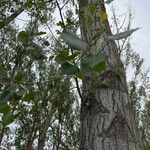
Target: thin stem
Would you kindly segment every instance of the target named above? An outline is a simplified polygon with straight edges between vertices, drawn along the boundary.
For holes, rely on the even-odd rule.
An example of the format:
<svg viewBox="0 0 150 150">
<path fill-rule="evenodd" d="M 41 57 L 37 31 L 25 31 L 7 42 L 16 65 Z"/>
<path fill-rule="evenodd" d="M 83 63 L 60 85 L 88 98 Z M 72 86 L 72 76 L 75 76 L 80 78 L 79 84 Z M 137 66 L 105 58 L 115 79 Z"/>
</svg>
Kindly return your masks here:
<svg viewBox="0 0 150 150">
<path fill-rule="evenodd" d="M 63 20 L 62 10 L 57 0 L 56 1 L 57 5 L 59 10 L 60 16 L 63 23 L 64 25 L 64 18 Z"/>
<path fill-rule="evenodd" d="M 83 99 L 82 95 L 79 85 L 78 78 L 76 77 L 74 77 L 76 85 L 77 90 L 80 98 L 81 98 L 82 101 Z M 71 50 L 72 55 L 73 54 L 73 50 Z M 75 64 L 76 64 L 74 59 L 73 62 Z"/>
</svg>

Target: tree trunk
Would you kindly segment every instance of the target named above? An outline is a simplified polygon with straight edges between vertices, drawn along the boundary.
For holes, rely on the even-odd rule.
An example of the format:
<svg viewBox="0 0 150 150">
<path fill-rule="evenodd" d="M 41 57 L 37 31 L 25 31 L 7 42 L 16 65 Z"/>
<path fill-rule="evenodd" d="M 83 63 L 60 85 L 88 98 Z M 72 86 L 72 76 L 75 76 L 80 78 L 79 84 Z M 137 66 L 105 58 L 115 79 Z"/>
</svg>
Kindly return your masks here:
<svg viewBox="0 0 150 150">
<path fill-rule="evenodd" d="M 26 146 L 26 150 L 33 150 L 33 146 L 31 145 L 33 145 L 33 141 L 32 138 L 28 140 Z"/>
<path fill-rule="evenodd" d="M 47 115 L 45 120 L 42 124 L 41 128 L 39 132 L 38 147 L 37 149 L 40 150 L 44 150 L 45 143 L 47 131 L 48 131 L 49 125 L 54 114 L 56 112 L 56 108 L 52 109 L 51 109 L 49 113 Z"/>
<path fill-rule="evenodd" d="M 87 76 L 83 82 L 83 90 L 81 108 L 81 114 L 80 143 L 80 150 L 143 150 L 140 137 L 138 131 L 133 115 L 130 105 L 128 94 L 125 72 L 117 51 L 117 47 L 115 41 L 106 39 L 103 43 L 99 48 L 100 50 L 104 52 L 108 55 L 107 64 L 107 70 L 99 74 L 95 77 L 91 76 Z M 79 3 L 80 23 L 81 35 L 82 39 L 89 43 L 89 47 L 90 49 L 90 44 L 101 28 L 105 29 L 105 36 L 107 37 L 112 34 L 110 28 L 108 20 L 100 20 L 99 13 L 98 11 L 106 12 L 104 2 L 99 0 L 80 0 Z M 94 21 L 90 27 L 89 26 L 85 18 L 83 17 L 86 9 L 91 4 L 97 5 L 97 12 L 94 17 Z"/>
</svg>

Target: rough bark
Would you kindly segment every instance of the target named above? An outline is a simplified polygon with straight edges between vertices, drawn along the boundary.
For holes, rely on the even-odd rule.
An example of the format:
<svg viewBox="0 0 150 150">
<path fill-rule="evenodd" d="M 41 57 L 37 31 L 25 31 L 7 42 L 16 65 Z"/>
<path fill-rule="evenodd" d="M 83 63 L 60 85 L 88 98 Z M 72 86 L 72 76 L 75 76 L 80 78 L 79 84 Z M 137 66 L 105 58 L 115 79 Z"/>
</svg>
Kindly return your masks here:
<svg viewBox="0 0 150 150">
<path fill-rule="evenodd" d="M 81 117 L 80 140 L 81 138 L 80 145 L 80 150 L 143 150 L 143 149 L 138 131 L 133 115 L 130 105 L 128 94 L 125 72 L 117 51 L 117 47 L 115 41 L 106 39 L 103 43 L 103 50 L 108 56 L 107 65 L 107 69 L 95 77 L 91 76 L 86 77 L 83 83 L 83 89 L 81 109 Z M 101 28 L 105 28 L 106 32 L 106 36 L 111 35 L 110 27 L 108 21 L 102 22 L 99 17 L 99 13 L 96 13 L 94 19 L 94 23 L 89 27 L 85 19 L 83 19 L 83 15 L 87 6 L 90 4 L 94 4 L 100 8 L 101 10 L 105 11 L 104 1 L 94 0 L 86 0 L 86 4 L 81 0 L 79 2 L 80 15 L 80 19 L 81 37 L 88 43 L 90 49 L 90 44 L 93 38 Z M 102 47 L 100 45 L 100 51 Z"/>
<path fill-rule="evenodd" d="M 49 126 L 49 125 L 54 114 L 56 110 L 56 108 L 52 110 L 47 114 L 45 121 L 42 123 L 41 130 L 39 132 L 38 147 L 37 149 L 40 150 L 44 150 L 45 142 L 47 133 Z"/>
</svg>

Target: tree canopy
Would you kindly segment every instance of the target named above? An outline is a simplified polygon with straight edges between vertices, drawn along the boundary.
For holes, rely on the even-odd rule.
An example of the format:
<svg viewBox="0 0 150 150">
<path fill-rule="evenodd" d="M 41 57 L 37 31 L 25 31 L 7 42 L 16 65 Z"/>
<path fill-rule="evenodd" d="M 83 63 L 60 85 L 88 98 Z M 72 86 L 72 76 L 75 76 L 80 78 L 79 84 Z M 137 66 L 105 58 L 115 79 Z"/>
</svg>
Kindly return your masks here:
<svg viewBox="0 0 150 150">
<path fill-rule="evenodd" d="M 61 1 L 55 0 L 28 0 L 24 1 L 16 0 L 9 0 L 7 1 L 0 1 L 0 90 L 0 144 L 2 148 L 24 150 L 41 149 L 66 150 L 75 150 L 79 149 L 80 108 L 82 96 L 82 82 L 87 76 L 91 75 L 96 76 L 97 74 L 107 70 L 107 54 L 102 52 L 98 47 L 102 48 L 106 46 L 102 44 L 104 40 L 115 40 L 118 48 L 118 53 L 124 65 L 126 72 L 133 75 L 128 81 L 129 95 L 132 108 L 141 134 L 145 149 L 146 150 L 150 149 L 149 122 L 150 124 L 149 101 L 150 96 L 149 93 L 149 69 L 142 69 L 144 61 L 132 47 L 130 37 L 132 33 L 140 28 L 131 28 L 131 11 L 127 17 L 127 27 L 125 23 L 121 27 L 117 19 L 117 14 L 113 11 L 113 26 L 116 32 L 111 35 L 107 36 L 107 30 L 104 26 L 97 33 L 90 43 L 82 39 L 80 33 L 80 18 L 87 22 L 89 28 L 94 21 L 94 16 L 98 11 L 100 20 L 104 22 L 108 17 L 107 13 L 96 6 L 92 4 L 87 7 L 84 14 L 80 12 L 78 3 L 74 0 L 65 0 Z M 104 4 L 110 5 L 113 0 L 107 0 Z M 80 0 L 82 5 L 86 5 L 86 0 Z"/>
</svg>

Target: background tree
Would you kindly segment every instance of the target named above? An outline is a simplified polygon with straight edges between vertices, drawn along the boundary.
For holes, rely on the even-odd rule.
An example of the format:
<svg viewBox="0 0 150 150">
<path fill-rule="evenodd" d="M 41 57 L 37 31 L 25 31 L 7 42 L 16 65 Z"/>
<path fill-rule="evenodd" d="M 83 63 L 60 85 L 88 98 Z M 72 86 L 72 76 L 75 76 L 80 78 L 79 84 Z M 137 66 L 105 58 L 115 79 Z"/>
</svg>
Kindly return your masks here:
<svg viewBox="0 0 150 150">
<path fill-rule="evenodd" d="M 96 53 L 102 50 L 108 49 L 109 42 L 107 33 L 110 33 L 109 27 L 107 23 L 107 16 L 105 10 L 100 9 L 102 3 L 98 3 L 98 5 L 85 3 L 87 1 L 79 1 L 82 8 L 79 13 L 78 4 L 74 1 L 58 1 L 27 1 L 23 3 L 19 1 L 3 2 L 0 7 L 2 16 L 0 23 L 1 44 L 0 61 L 0 109 L 1 115 L 0 138 L 1 146 L 5 146 L 10 150 L 13 146 L 17 149 L 54 149 L 74 150 L 79 149 L 80 103 L 82 99 L 82 106 L 88 92 L 92 89 L 107 89 L 107 83 L 112 83 L 106 79 L 112 72 L 109 68 L 110 63 L 122 64 L 119 59 L 122 59 L 126 71 L 133 69 L 132 74 L 133 78 L 129 79 L 129 89 L 130 105 L 136 120 L 140 120 L 138 123 L 145 146 L 148 148 L 149 137 L 147 133 L 149 132 L 147 115 L 148 109 L 145 104 L 146 111 L 142 111 L 141 106 L 144 107 L 141 102 L 146 99 L 148 102 L 149 98 L 148 92 L 149 88 L 148 71 L 142 71 L 143 61 L 131 48 L 129 35 L 134 31 L 131 27 L 130 17 L 132 13 L 129 13 L 129 21 L 119 30 L 117 29 L 118 25 L 115 12 L 113 12 L 115 29 L 116 35 L 108 37 L 112 39 L 110 43 L 115 46 L 113 39 L 121 39 L 116 41 L 118 51 L 114 52 L 116 58 L 113 62 L 108 56 L 107 62 L 108 68 L 106 68 L 106 53 Z M 105 104 L 93 101 L 94 96 L 91 91 L 90 95 L 91 97 L 90 101 L 86 101 L 85 106 L 91 110 L 92 114 L 104 112 L 104 118 L 108 116 L 108 112 L 109 108 L 105 107 Z M 119 80 L 123 81 L 124 74 L 119 69 L 114 72 L 115 81 L 114 85 L 123 87 Z M 87 36 L 85 41 L 81 40 L 77 35 L 79 30 L 79 25 L 87 33 L 91 32 L 91 36 Z M 22 12 L 28 14 L 28 18 L 23 18 L 21 24 L 27 19 L 20 30 L 16 25 L 19 19 L 18 15 Z M 113 129 L 121 125 L 121 122 L 117 123 L 119 116 L 114 119 L 111 115 L 110 120 L 115 120 L 112 124 Z M 83 138 L 83 146 L 87 141 L 88 149 L 95 147 L 101 144 L 89 143 L 89 139 L 86 141 Z M 86 90 L 83 85 L 83 94 L 81 92 L 79 79 L 83 80 L 84 85 L 91 81 Z M 81 121 L 83 124 L 82 115 L 85 120 L 89 113 L 82 112 Z M 95 21 L 98 28 L 94 31 L 93 24 Z M 120 108 L 120 104 L 117 102 L 118 106 L 114 104 L 114 109 Z M 89 128 L 91 133 L 96 127 L 93 126 Z M 57 22 L 57 36 L 54 31 Z M 104 71 L 100 79 L 98 73 Z M 108 142 L 106 145 L 103 139 L 103 146 L 107 148 Z M 78 64 L 82 58 L 82 67 Z M 113 135 L 109 127 L 109 135 Z M 99 136 L 106 137 L 101 132 Z M 95 115 L 87 120 L 94 119 Z M 56 15 L 56 12 L 59 12 L 60 16 Z M 54 19 L 55 15 L 59 18 Z M 86 46 L 88 50 L 85 52 Z M 99 83 L 102 79 L 104 81 Z M 78 14 L 80 18 L 79 22 Z M 87 125 L 91 125 L 89 122 Z"/>
</svg>

